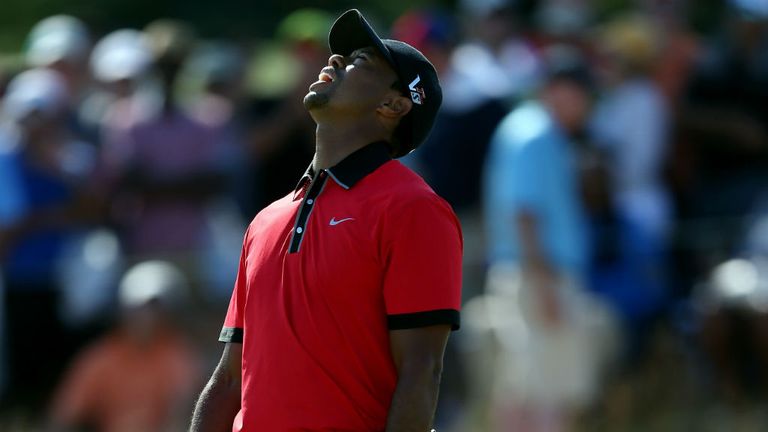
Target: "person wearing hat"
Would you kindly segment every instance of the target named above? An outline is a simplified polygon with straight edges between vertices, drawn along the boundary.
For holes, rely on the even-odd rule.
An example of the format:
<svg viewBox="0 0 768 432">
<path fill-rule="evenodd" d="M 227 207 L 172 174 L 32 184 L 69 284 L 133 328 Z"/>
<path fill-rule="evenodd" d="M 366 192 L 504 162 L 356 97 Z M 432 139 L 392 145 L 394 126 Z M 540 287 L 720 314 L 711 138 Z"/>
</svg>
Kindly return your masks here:
<svg viewBox="0 0 768 432">
<path fill-rule="evenodd" d="M 426 138 L 441 102 L 440 85 L 433 66 L 419 51 L 401 41 L 380 39 L 358 10 L 350 10 L 338 18 L 330 30 L 329 43 L 332 54 L 303 101 L 317 125 L 315 157 L 294 190 L 259 213 L 246 231 L 238 276 L 220 339 L 226 343 L 221 360 L 198 401 L 192 421 L 191 431 L 233 430 L 238 431 L 428 431 L 434 416 L 444 348 L 451 330 L 459 327 L 462 238 L 459 224 L 449 205 L 432 191 L 423 180 L 393 158 L 407 154 Z"/>
<path fill-rule="evenodd" d="M 34 68 L 18 74 L 10 83 L 0 105 L 0 264 L 4 286 L 4 310 L 0 320 L 7 333 L 8 389 L 2 400 L 3 408 L 16 406 L 33 407 L 40 403 L 40 396 L 47 392 L 68 352 L 64 342 L 69 334 L 58 314 L 61 298 L 61 283 L 58 266 L 68 247 L 78 236 L 83 227 L 92 222 L 97 211 L 85 192 L 95 161 L 92 146 L 73 137 L 66 124 L 67 112 L 71 97 L 64 76 L 48 68 Z M 27 337 L 26 331 L 30 326 L 47 329 L 46 356 L 41 356 L 37 342 Z"/>
<path fill-rule="evenodd" d="M 81 430 L 83 426 L 106 432 L 129 431 L 161 431 L 178 430 L 186 419 L 183 406 L 192 399 L 194 389 L 199 381 L 199 356 L 187 342 L 178 325 L 176 312 L 189 291 L 189 285 L 181 270 L 169 262 L 154 260 L 141 262 L 132 266 L 120 280 L 118 292 L 119 312 L 116 326 L 76 355 L 53 395 L 47 421 L 49 431 Z"/>
<path fill-rule="evenodd" d="M 60 74 L 72 99 L 70 103 L 75 102 L 87 83 L 88 72 L 86 68 L 88 56 L 91 48 L 91 39 L 87 26 L 78 18 L 68 15 L 53 15 L 45 18 L 35 24 L 27 36 L 24 51 L 25 64 L 31 68 L 42 68 L 52 70 Z"/>
</svg>

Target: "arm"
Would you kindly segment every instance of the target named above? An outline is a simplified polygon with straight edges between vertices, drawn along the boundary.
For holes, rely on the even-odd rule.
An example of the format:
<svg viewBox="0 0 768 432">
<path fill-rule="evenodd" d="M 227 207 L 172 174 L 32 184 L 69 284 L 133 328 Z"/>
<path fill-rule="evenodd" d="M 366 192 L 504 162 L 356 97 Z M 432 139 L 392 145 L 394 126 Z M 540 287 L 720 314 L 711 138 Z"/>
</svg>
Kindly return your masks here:
<svg viewBox="0 0 768 432">
<path fill-rule="evenodd" d="M 231 432 L 233 420 L 240 408 L 241 386 L 241 366 L 242 344 L 236 343 L 226 343 L 221 359 L 209 381 L 203 390 L 196 404 L 190 427 L 190 432 Z"/>
<path fill-rule="evenodd" d="M 542 251 L 537 231 L 537 222 L 536 217 L 533 212 L 526 210 L 520 210 L 515 216 L 516 227 L 520 241 L 521 249 L 521 255 L 523 267 L 530 268 L 534 268 L 541 265 L 545 265 L 546 260 Z"/>
<path fill-rule="evenodd" d="M 61 229 L 99 222 L 106 217 L 106 199 L 85 193 L 80 193 L 69 202 L 44 208 L 36 209 L 24 215 L 6 226 L 0 226 L 0 260 L 2 260 L 5 254 L 21 240 L 31 234 L 44 229 Z"/>
<path fill-rule="evenodd" d="M 515 220 L 516 227 L 520 241 L 522 261 L 522 269 L 530 283 L 534 284 L 533 288 L 545 319 L 551 323 L 559 322 L 560 313 L 556 290 L 558 276 L 547 259 L 541 248 L 541 242 L 538 235 L 536 217 L 532 212 L 523 210 L 517 213 Z"/>
<path fill-rule="evenodd" d="M 436 407 L 444 352 L 451 326 L 439 325 L 420 328 L 390 331 L 390 346 L 392 355 L 398 374 L 398 381 L 388 416 L 386 432 L 427 432 L 431 427 Z"/>
</svg>

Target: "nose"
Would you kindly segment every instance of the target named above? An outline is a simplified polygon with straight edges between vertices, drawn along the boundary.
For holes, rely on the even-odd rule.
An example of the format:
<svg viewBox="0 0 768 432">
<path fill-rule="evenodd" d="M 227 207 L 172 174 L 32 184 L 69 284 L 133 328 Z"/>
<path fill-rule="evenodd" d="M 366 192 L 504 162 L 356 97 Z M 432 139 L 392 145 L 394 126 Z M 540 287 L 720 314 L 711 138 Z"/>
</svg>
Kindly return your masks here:
<svg viewBox="0 0 768 432">
<path fill-rule="evenodd" d="M 344 69 L 345 67 L 345 58 L 342 56 L 338 54 L 334 54 L 329 57 L 328 61 L 328 65 L 334 68 L 335 69 Z"/>
</svg>

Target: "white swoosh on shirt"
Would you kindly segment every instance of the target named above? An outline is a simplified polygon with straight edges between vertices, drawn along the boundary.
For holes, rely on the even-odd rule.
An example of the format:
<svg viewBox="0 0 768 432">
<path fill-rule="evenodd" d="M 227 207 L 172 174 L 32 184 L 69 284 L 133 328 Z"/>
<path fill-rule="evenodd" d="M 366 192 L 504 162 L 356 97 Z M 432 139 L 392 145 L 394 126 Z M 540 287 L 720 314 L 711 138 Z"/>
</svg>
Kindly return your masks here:
<svg viewBox="0 0 768 432">
<path fill-rule="evenodd" d="M 335 220 L 335 217 L 334 217 L 330 220 L 329 225 L 331 226 L 335 226 L 343 222 L 351 220 L 354 220 L 354 218 L 346 218 L 338 220 Z"/>
</svg>

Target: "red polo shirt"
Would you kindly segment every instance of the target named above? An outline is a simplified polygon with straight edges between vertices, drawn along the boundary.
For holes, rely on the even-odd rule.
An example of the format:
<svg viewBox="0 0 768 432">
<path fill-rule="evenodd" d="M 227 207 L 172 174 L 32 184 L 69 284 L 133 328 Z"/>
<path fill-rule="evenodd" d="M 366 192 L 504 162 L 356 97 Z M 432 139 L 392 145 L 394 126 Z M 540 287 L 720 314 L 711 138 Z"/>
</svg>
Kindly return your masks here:
<svg viewBox="0 0 768 432">
<path fill-rule="evenodd" d="M 261 211 L 250 224 L 245 237 L 238 275 L 220 341 L 243 343 L 241 408 L 232 431 L 273 432 L 304 431 L 383 431 L 397 380 L 389 343 L 389 331 L 440 324 L 459 326 L 462 237 L 459 223 L 449 205 L 436 195 L 419 176 L 388 156 L 385 143 L 374 143 L 356 152 L 336 166 L 315 173 L 309 169 L 295 191 Z"/>
</svg>

